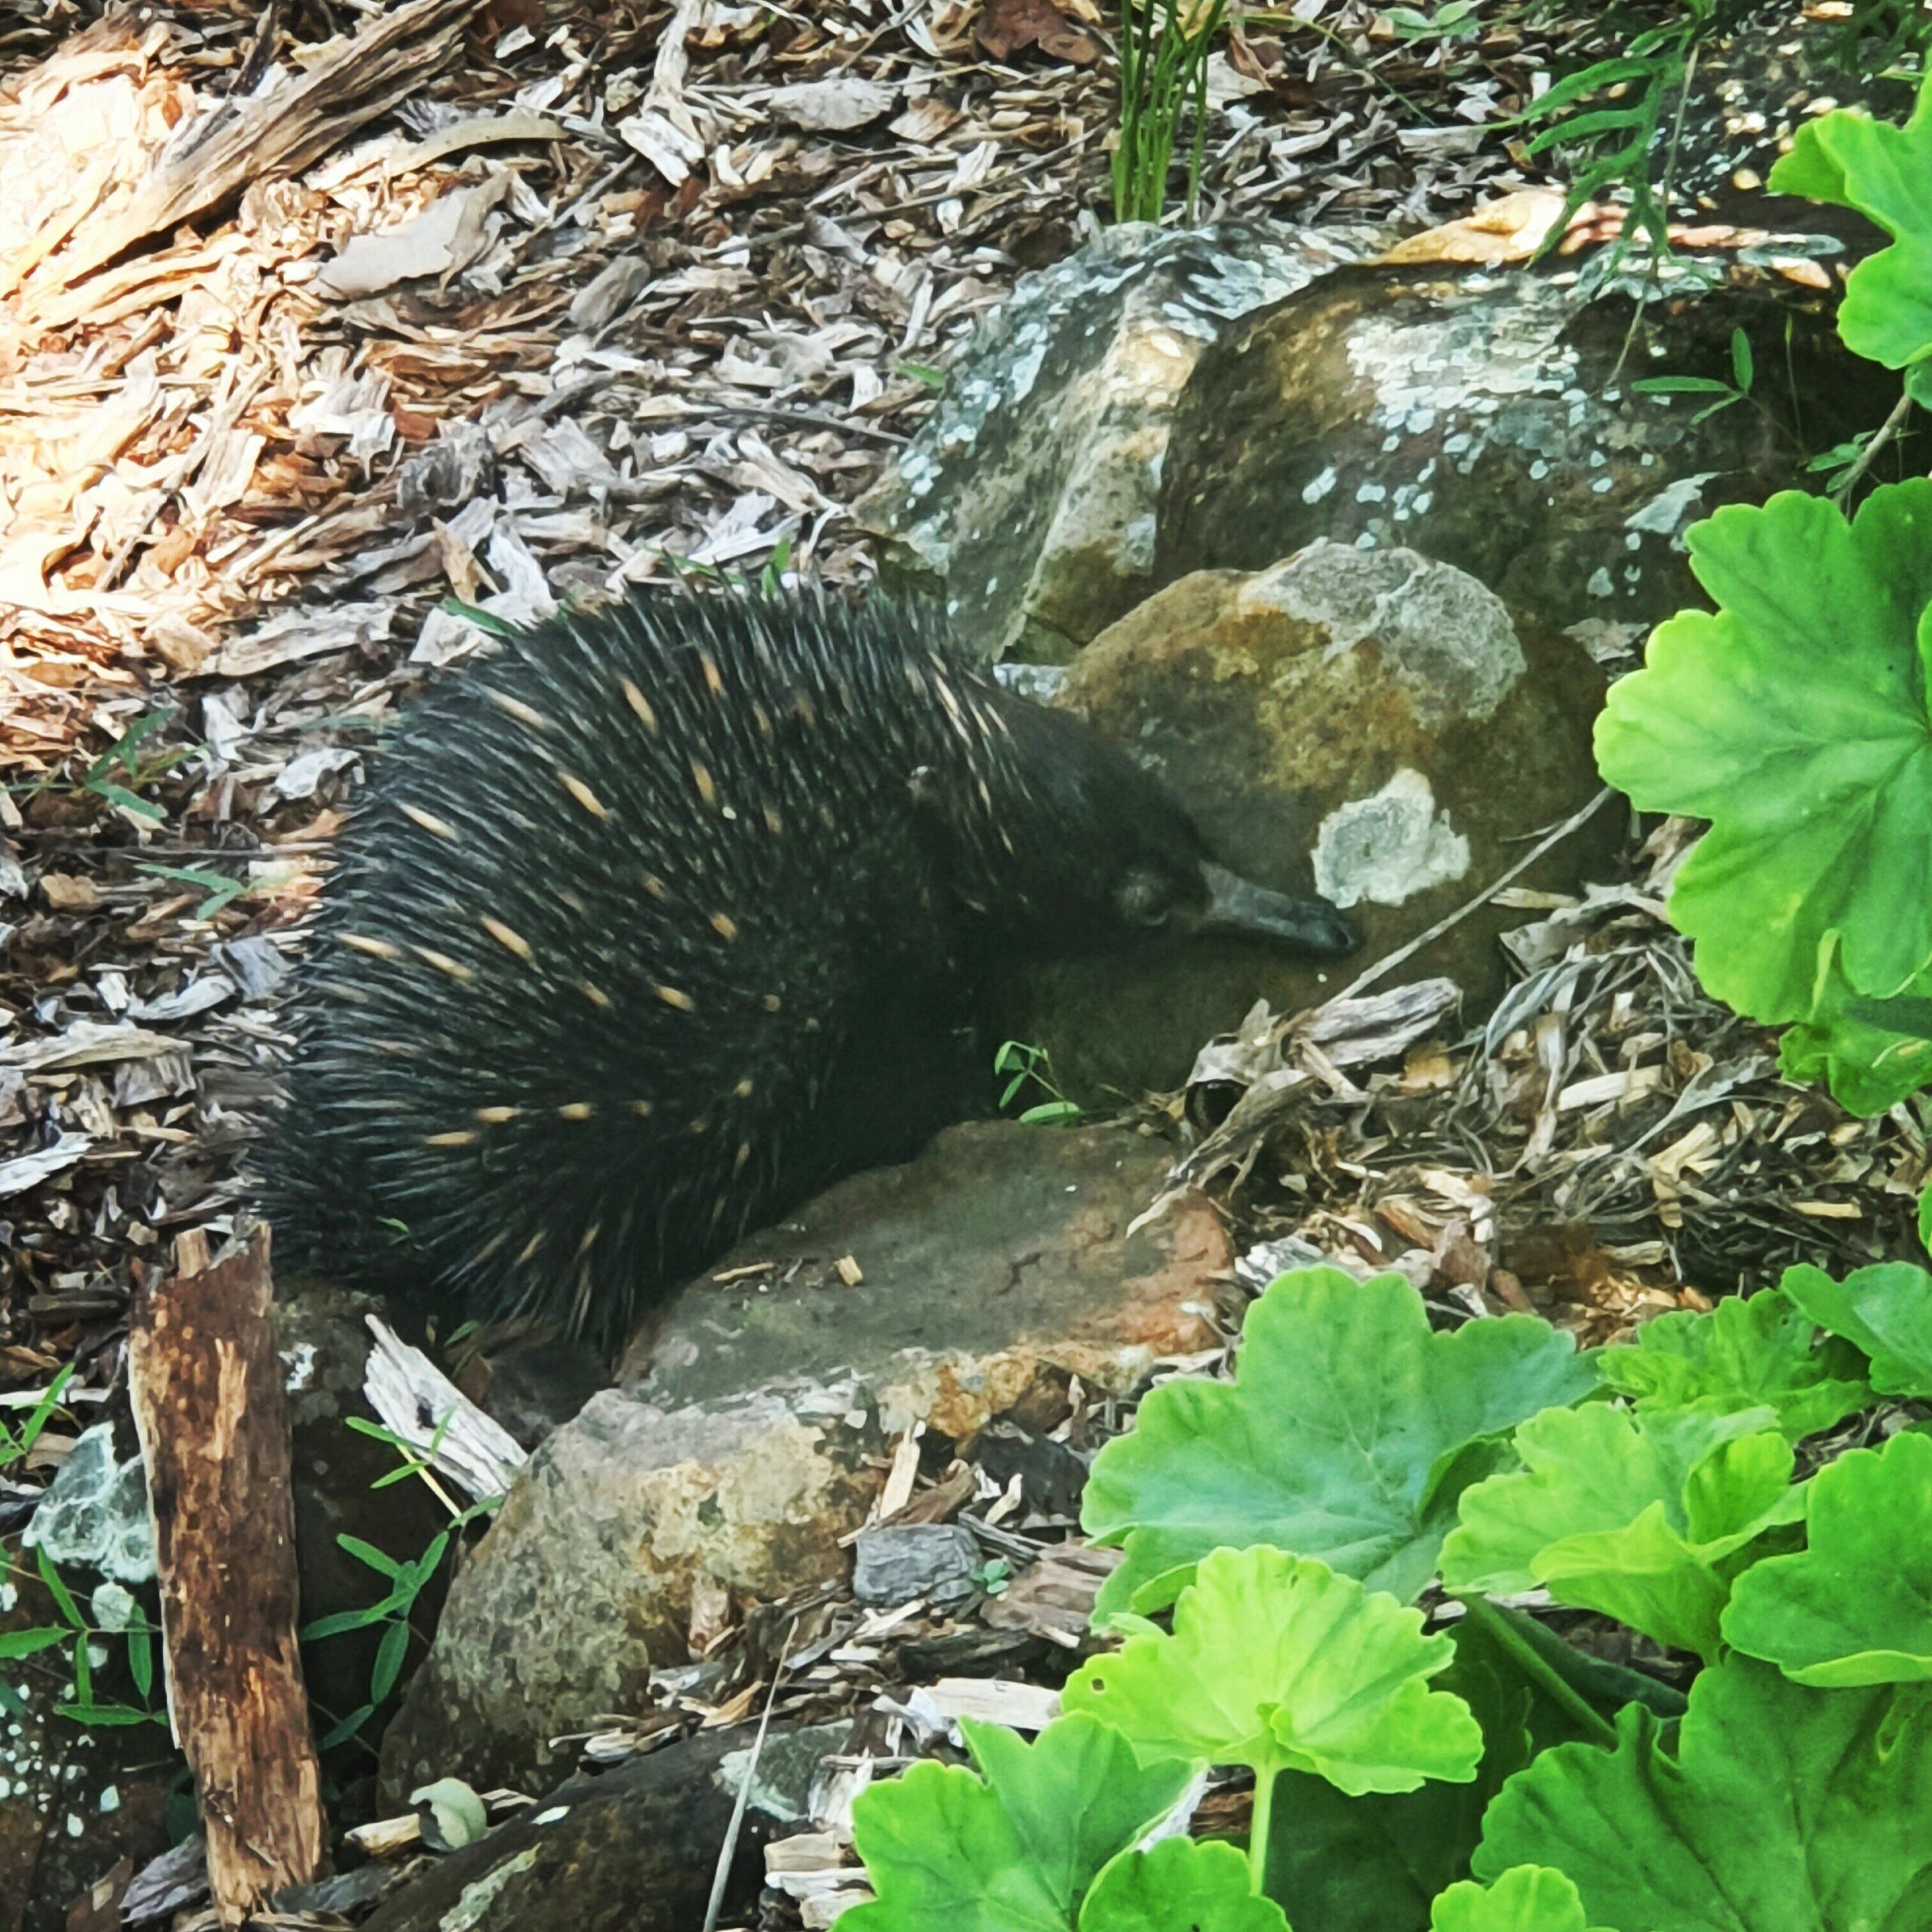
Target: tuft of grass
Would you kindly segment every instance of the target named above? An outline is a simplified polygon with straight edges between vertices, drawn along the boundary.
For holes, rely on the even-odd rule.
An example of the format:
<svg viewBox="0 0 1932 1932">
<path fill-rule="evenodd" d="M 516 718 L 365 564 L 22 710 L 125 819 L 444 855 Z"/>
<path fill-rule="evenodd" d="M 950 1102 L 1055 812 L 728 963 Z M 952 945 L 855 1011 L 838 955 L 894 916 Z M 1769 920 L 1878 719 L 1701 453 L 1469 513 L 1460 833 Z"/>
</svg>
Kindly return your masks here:
<svg viewBox="0 0 1932 1932">
<path fill-rule="evenodd" d="M 1191 106 L 1194 123 L 1185 207 L 1188 221 L 1196 219 L 1207 130 L 1207 69 L 1212 42 L 1226 14 L 1226 0 L 1122 0 L 1118 60 L 1120 83 L 1119 122 L 1112 166 L 1115 220 L 1159 222 L 1166 210 L 1168 180 L 1183 113 Z"/>
<path fill-rule="evenodd" d="M 381 1635 L 365 1701 L 334 1723 L 318 1739 L 318 1749 L 326 1752 L 358 1736 L 398 1685 L 414 1632 L 413 1617 L 420 1597 L 471 1525 L 493 1515 L 505 1500 L 500 1494 L 484 1498 L 459 1509 L 434 1478 L 432 1462 L 454 1414 L 454 1409 L 438 1423 L 428 1444 L 420 1451 L 405 1437 L 355 1415 L 344 1418 L 349 1429 L 384 1442 L 398 1453 L 400 1464 L 370 1484 L 372 1491 L 418 1476 L 451 1512 L 451 1521 L 414 1560 L 395 1559 L 361 1538 L 339 1533 L 336 1542 L 345 1552 L 376 1574 L 388 1586 L 378 1599 L 363 1607 L 325 1615 L 307 1625 L 300 1634 L 305 1644 L 367 1627 L 380 1626 Z"/>
<path fill-rule="evenodd" d="M 1082 1108 L 1065 1094 L 1054 1072 L 1047 1048 L 1011 1039 L 1001 1044 L 995 1057 L 994 1071 L 1006 1079 L 999 1103 L 1002 1109 L 1010 1109 L 1024 1089 L 1032 1088 L 1044 1097 L 1024 1106 L 1017 1117 L 1023 1124 L 1076 1124 L 1082 1116 Z"/>
</svg>

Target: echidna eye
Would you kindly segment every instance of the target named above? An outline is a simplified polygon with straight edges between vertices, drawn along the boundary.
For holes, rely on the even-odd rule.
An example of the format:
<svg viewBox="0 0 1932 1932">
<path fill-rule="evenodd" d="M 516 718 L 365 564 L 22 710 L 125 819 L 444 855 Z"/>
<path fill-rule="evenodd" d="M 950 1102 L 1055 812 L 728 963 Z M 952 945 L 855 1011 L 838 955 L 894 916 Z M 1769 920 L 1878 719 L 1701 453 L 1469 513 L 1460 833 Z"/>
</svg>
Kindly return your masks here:
<svg viewBox="0 0 1932 1932">
<path fill-rule="evenodd" d="M 1130 874 L 1117 894 L 1117 906 L 1121 916 L 1129 923 L 1152 927 L 1164 925 L 1168 917 L 1172 902 L 1166 882 L 1152 873 L 1142 872 Z"/>
</svg>

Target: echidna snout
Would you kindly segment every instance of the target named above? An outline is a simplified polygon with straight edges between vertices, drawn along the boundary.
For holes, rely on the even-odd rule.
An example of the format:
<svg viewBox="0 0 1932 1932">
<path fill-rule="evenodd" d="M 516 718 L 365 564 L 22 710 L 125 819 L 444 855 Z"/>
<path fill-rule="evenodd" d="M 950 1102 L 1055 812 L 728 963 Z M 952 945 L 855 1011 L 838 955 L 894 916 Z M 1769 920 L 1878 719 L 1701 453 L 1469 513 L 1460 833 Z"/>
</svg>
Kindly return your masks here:
<svg viewBox="0 0 1932 1932">
<path fill-rule="evenodd" d="M 703 1266 L 740 1234 L 846 1171 L 911 1153 L 955 1107 L 940 1069 L 967 1008 L 968 961 L 992 953 L 1125 946 L 1156 931 L 1244 931 L 1325 955 L 1354 943 L 1334 908 L 1257 888 L 1215 866 L 1189 817 L 1151 776 L 1077 720 L 1009 693 L 983 669 L 930 641 L 915 614 L 808 598 L 645 595 L 593 614 L 561 615 L 438 685 L 407 714 L 349 820 L 297 986 L 285 1102 L 263 1150 L 263 1191 L 282 1255 L 346 1282 L 440 1294 L 485 1318 L 526 1312 L 614 1340 L 647 1300 Z"/>
<path fill-rule="evenodd" d="M 1203 934 L 1239 934 L 1277 940 L 1318 957 L 1340 957 L 1354 950 L 1360 939 L 1352 924 L 1329 902 L 1317 898 L 1295 898 L 1261 888 L 1211 862 L 1202 867 L 1209 897 L 1206 909 L 1193 921 L 1192 929 Z"/>
</svg>

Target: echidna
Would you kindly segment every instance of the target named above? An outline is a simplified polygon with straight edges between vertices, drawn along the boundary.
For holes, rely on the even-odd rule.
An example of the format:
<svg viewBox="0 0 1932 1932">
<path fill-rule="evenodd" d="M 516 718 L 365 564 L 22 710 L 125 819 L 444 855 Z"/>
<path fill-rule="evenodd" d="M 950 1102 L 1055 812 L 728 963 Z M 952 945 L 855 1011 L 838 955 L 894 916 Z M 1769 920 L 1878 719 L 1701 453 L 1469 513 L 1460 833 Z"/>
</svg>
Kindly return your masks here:
<svg viewBox="0 0 1932 1932">
<path fill-rule="evenodd" d="M 437 686 L 407 715 L 346 829 L 299 986 L 285 1105 L 263 1152 L 265 1194 L 281 1252 L 338 1278 L 445 1294 L 486 1318 L 525 1312 L 612 1340 L 644 1303 L 811 1190 L 873 1161 L 906 1157 L 954 1108 L 940 1074 L 977 961 L 1005 952 L 1120 945 L 1164 929 L 1255 931 L 1319 955 L 1347 951 L 1352 935 L 1332 907 L 1257 889 L 1212 864 L 1191 820 L 1153 778 L 1072 716 L 1021 697 L 943 645 L 915 612 L 802 596 L 645 595 L 593 614 L 558 615 Z"/>
</svg>

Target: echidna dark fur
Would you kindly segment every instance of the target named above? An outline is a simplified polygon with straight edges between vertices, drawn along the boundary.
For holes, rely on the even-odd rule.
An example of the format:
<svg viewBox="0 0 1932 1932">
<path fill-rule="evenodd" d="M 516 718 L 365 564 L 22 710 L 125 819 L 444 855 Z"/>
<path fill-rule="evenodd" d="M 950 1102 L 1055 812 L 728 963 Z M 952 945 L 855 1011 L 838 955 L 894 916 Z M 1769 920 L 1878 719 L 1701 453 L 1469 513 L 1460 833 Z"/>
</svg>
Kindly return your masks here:
<svg viewBox="0 0 1932 1932">
<path fill-rule="evenodd" d="M 643 1304 L 817 1186 L 873 1160 L 905 1157 L 946 1115 L 929 1089 L 971 956 L 1123 943 L 1165 927 L 1211 924 L 1266 932 L 1316 952 L 1346 949 L 1348 928 L 1325 904 L 1260 892 L 1214 867 L 1189 818 L 1152 777 L 1072 716 L 1023 699 L 943 645 L 923 614 L 802 596 L 651 595 L 592 614 L 560 615 L 441 683 L 406 715 L 346 829 L 299 987 L 285 1104 L 263 1151 L 264 1194 L 281 1254 L 340 1279 L 417 1288 L 485 1318 L 527 1313 L 614 1340 Z"/>
</svg>

